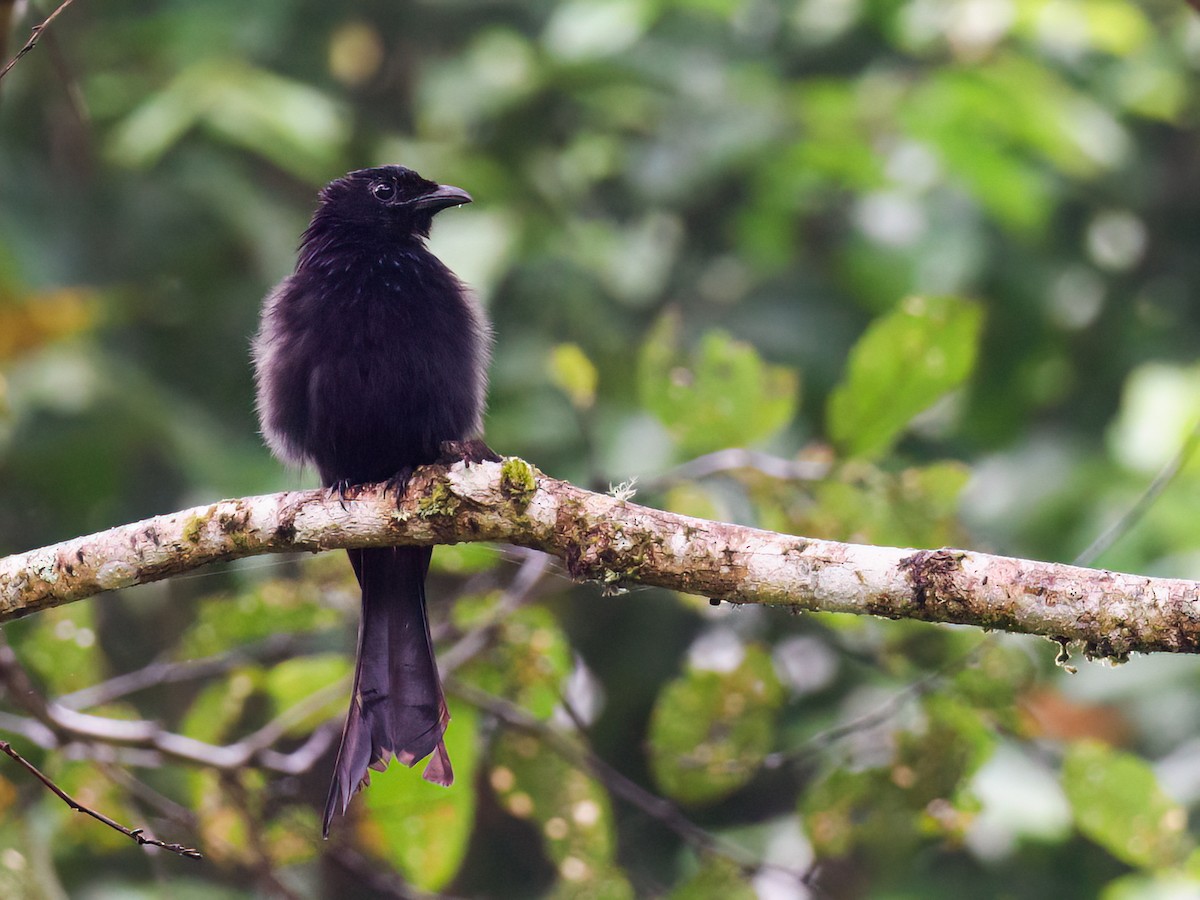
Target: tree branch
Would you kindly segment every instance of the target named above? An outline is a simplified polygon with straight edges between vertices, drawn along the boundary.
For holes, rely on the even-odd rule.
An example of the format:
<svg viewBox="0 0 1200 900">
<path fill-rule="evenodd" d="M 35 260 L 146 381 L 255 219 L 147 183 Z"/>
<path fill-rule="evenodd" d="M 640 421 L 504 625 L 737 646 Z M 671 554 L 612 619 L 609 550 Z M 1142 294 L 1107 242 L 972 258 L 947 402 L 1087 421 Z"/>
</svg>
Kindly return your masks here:
<svg viewBox="0 0 1200 900">
<path fill-rule="evenodd" d="M 43 33 L 48 27 L 74 0 L 63 0 L 47 18 L 33 28 L 30 36 L 26 43 L 17 53 L 0 71 L 0 79 L 3 79 L 22 57 L 34 49 Z"/>
<path fill-rule="evenodd" d="M 332 742 L 340 731 L 340 723 L 330 722 L 316 729 L 302 746 L 288 753 L 275 750 L 272 745 L 283 736 L 289 725 L 327 704 L 332 696 L 344 694 L 347 684 L 329 685 L 282 712 L 263 727 L 232 744 L 215 745 L 163 729 L 156 721 L 117 719 L 78 712 L 41 696 L 31 682 L 12 649 L 0 634 L 0 684 L 5 687 L 11 700 L 25 709 L 30 718 L 0 712 L 0 730 L 20 734 L 43 748 L 49 749 L 67 744 L 81 746 L 81 755 L 92 756 L 97 745 L 112 745 L 117 748 L 144 751 L 137 765 L 157 765 L 162 756 L 226 771 L 236 771 L 250 764 L 286 774 L 299 774 L 309 769 Z"/>
<path fill-rule="evenodd" d="M 8 741 L 0 740 L 0 752 L 6 754 L 33 776 L 74 811 L 87 815 L 130 838 L 140 845 L 158 847 L 186 858 L 203 859 L 202 854 L 198 850 L 175 843 L 169 843 L 147 836 L 143 828 L 129 829 L 104 814 L 81 803 L 65 792 L 53 781 L 17 752 Z"/>
<path fill-rule="evenodd" d="M 322 489 L 224 501 L 134 523 L 0 560 L 0 622 L 110 590 L 169 577 L 213 562 L 260 554 L 390 545 L 499 541 L 542 550 L 563 559 L 570 574 L 614 589 L 631 582 L 664 587 L 726 601 L 960 624 L 1082 642 L 1088 655 L 1121 658 L 1134 651 L 1200 652 L 1200 583 L 1122 574 L 952 549 L 917 550 L 847 544 L 788 535 L 668 513 L 588 491 L 549 477 L 517 458 L 497 463 L 422 467 L 398 502 L 380 486 L 365 487 L 344 500 Z"/>
</svg>

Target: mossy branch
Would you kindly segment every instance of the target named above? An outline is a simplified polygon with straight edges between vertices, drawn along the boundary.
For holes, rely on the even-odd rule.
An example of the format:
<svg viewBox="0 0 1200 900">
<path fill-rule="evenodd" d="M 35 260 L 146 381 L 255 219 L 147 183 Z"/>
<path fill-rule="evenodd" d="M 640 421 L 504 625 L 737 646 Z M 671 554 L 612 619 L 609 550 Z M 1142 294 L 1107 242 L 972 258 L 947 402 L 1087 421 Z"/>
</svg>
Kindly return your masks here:
<svg viewBox="0 0 1200 900">
<path fill-rule="evenodd" d="M 134 523 L 0 560 L 0 622 L 111 590 L 169 577 L 213 562 L 262 554 L 388 545 L 496 541 L 536 548 L 561 558 L 573 577 L 612 586 L 638 583 L 669 588 L 718 600 L 962 624 L 1081 642 L 1089 655 L 1122 658 L 1135 651 L 1197 652 L 1200 648 L 1200 584 L 1190 581 L 1142 577 L 952 549 L 918 550 L 855 545 L 795 536 L 673 514 L 582 489 L 547 476 L 517 457 L 502 462 L 419 468 L 400 500 L 378 487 L 366 488 L 344 501 L 322 489 L 224 501 Z"/>
</svg>

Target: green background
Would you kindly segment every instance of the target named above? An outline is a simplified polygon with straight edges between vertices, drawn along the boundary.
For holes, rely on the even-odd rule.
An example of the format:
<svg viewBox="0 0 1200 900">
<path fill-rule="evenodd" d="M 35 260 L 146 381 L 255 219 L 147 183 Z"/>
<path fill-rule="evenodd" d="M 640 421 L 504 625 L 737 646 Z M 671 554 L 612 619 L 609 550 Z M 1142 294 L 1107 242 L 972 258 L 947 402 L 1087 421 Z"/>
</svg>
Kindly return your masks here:
<svg viewBox="0 0 1200 900">
<path fill-rule="evenodd" d="M 637 477 L 638 502 L 804 535 L 912 547 L 960 546 L 1069 562 L 1121 515 L 1182 448 L 1200 416 L 1199 16 L 1181 2 L 1106 0 L 572 0 L 568 2 L 122 2 L 73 4 L 0 85 L 0 555 L 217 498 L 308 486 L 314 478 L 273 462 L 257 437 L 248 349 L 262 295 L 289 271 L 318 186 L 354 167 L 399 162 L 473 193 L 475 204 L 438 216 L 432 246 L 483 298 L 497 329 L 486 437 L 551 474 L 602 490 Z M 18 897 L 261 896 L 732 897 L 1166 897 L 1200 893 L 1189 809 L 1200 801 L 1200 667 L 1193 658 L 1138 657 L 1117 668 L 1084 662 L 1068 675 L 1048 642 L 911 623 L 719 607 L 659 590 L 573 585 L 557 565 L 512 588 L 538 565 L 500 547 L 440 548 L 429 589 L 442 650 L 467 633 L 486 639 L 452 677 L 449 744 L 460 779 L 445 792 L 399 766 L 379 777 L 325 844 L 318 830 L 333 748 L 291 776 L 254 764 L 217 769 L 121 750 L 113 763 L 35 731 L 10 679 L 0 705 L 0 731 L 63 786 L 118 820 L 203 849 L 206 863 L 151 854 L 62 806 L 11 764 L 0 766 L 0 895 Z M 220 746 L 282 721 L 274 749 L 288 753 L 344 714 L 358 602 L 343 558 L 258 559 L 80 603 L 2 629 L 39 690 L 52 699 L 160 661 L 172 677 L 85 708 L 98 716 L 153 719 L 169 730 Z M 1157 501 L 1097 562 L 1138 573 L 1200 578 L 1200 464 L 1188 460 Z M 687 461 L 739 446 L 771 455 L 764 465 L 678 469 Z M 12 23 L 9 55 L 49 7 Z M 561 709 L 564 694 L 584 719 L 582 733 Z"/>
</svg>

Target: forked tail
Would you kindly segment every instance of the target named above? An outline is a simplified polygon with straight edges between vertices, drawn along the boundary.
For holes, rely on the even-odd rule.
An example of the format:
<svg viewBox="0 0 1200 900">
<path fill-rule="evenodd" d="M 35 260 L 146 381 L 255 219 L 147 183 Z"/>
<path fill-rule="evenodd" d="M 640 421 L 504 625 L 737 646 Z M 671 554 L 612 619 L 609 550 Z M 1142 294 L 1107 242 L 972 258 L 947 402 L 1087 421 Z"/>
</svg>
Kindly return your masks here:
<svg viewBox="0 0 1200 900">
<path fill-rule="evenodd" d="M 362 609 L 353 692 L 324 815 L 324 833 L 327 838 L 333 815 L 345 812 L 354 793 L 369 782 L 369 767 L 383 772 L 393 754 L 401 763 L 410 766 L 431 755 L 422 777 L 440 785 L 451 785 L 453 774 L 443 738 L 449 718 L 434 657 L 425 606 L 424 583 L 432 548 L 398 547 L 347 551 L 362 590 Z"/>
</svg>

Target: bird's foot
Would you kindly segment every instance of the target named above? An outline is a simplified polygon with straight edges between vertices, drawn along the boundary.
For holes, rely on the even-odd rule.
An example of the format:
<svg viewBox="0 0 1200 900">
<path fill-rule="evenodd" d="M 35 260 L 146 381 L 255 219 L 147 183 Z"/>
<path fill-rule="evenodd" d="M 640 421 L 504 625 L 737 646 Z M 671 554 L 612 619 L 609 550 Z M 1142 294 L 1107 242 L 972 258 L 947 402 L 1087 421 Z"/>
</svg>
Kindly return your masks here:
<svg viewBox="0 0 1200 900">
<path fill-rule="evenodd" d="M 346 501 L 353 498 L 357 493 L 356 487 L 347 479 L 339 479 L 332 484 L 329 488 L 332 495 L 336 496 L 343 511 L 347 511 Z"/>
<path fill-rule="evenodd" d="M 385 484 L 385 493 L 392 493 L 395 497 L 396 503 L 399 504 L 403 498 L 407 490 L 408 485 L 414 472 L 413 466 L 405 466 L 395 473 Z"/>
<path fill-rule="evenodd" d="M 442 464 L 453 464 L 461 461 L 468 465 L 481 463 L 485 461 L 492 462 L 500 462 L 503 458 L 495 453 L 482 439 L 470 439 L 462 441 L 445 441 L 440 444 L 441 455 L 437 461 Z"/>
</svg>

